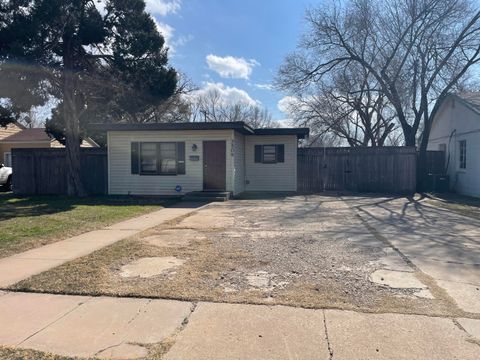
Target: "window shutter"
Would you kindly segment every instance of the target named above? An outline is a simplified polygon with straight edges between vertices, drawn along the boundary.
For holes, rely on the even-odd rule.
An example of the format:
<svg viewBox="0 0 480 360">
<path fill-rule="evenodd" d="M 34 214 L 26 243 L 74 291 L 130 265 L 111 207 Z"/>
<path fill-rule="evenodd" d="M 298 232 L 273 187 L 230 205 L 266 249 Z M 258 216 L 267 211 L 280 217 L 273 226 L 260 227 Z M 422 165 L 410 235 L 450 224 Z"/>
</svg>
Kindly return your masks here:
<svg viewBox="0 0 480 360">
<path fill-rule="evenodd" d="M 131 174 L 139 174 L 139 143 L 137 142 L 132 142 L 131 145 Z"/>
<path fill-rule="evenodd" d="M 185 142 L 178 142 L 177 145 L 177 174 L 182 175 L 182 174 L 186 174 L 185 153 Z"/>
<path fill-rule="evenodd" d="M 277 162 L 282 163 L 284 162 L 284 144 L 281 144 L 277 145 Z"/>
<path fill-rule="evenodd" d="M 255 145 L 255 163 L 261 163 L 262 161 L 262 145 Z"/>
</svg>

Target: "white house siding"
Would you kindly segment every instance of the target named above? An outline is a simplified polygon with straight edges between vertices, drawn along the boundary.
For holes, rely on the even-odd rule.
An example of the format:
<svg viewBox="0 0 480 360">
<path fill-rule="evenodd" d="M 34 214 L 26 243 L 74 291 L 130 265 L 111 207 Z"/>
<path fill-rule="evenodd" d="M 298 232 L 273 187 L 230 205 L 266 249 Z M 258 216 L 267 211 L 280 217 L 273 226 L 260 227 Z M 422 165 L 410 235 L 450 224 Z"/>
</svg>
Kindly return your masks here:
<svg viewBox="0 0 480 360">
<path fill-rule="evenodd" d="M 297 191 L 297 139 L 296 135 L 280 135 L 278 136 L 245 136 L 245 155 L 246 183 L 245 187 L 246 191 Z M 259 163 L 255 163 L 254 154 L 254 149 L 255 145 L 268 145 L 271 144 L 285 144 L 285 158 L 283 163 L 267 164 Z"/>
<path fill-rule="evenodd" d="M 233 172 L 234 180 L 234 194 L 238 194 L 245 191 L 245 136 L 235 131 L 234 138 L 234 147 L 233 145 L 234 153 L 234 174 Z"/>
<path fill-rule="evenodd" d="M 451 189 L 461 194 L 480 197 L 480 114 L 474 111 L 458 100 L 451 98 L 445 101 L 434 121 L 429 138 L 428 150 L 441 150 L 442 143 L 446 146 L 448 167 L 447 172 L 450 177 Z M 466 139 L 467 147 L 467 165 L 466 169 L 460 169 L 459 158 L 459 142 Z"/>
<path fill-rule="evenodd" d="M 193 191 L 203 191 L 203 141 L 226 140 L 226 191 L 233 191 L 234 184 L 233 161 L 233 130 L 193 130 L 191 131 L 133 131 L 129 132 L 121 131 L 112 131 L 108 133 L 108 158 L 109 180 L 109 194 L 155 195 L 172 195 L 177 194 L 175 189 L 178 184 L 183 188 L 181 194 Z M 168 176 L 146 175 L 131 174 L 131 142 L 170 142 L 185 142 L 186 148 L 185 160 L 186 164 L 186 175 Z M 192 155 L 200 156 L 200 161 L 192 161 L 188 158 Z M 197 149 L 194 153 L 192 147 L 193 143 L 197 145 Z"/>
</svg>

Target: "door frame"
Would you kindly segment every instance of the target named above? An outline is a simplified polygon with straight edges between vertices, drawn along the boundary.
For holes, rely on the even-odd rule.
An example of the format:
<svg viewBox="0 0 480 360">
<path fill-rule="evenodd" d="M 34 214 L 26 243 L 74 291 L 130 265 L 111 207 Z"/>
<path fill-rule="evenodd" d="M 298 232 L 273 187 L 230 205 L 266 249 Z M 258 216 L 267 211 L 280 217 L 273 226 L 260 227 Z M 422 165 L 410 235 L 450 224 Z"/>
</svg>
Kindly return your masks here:
<svg viewBox="0 0 480 360">
<path fill-rule="evenodd" d="M 202 143 L 202 149 L 203 155 L 202 168 L 203 172 L 202 179 L 203 187 L 203 191 L 226 191 L 227 183 L 227 156 L 226 154 L 227 144 L 226 140 L 204 140 Z M 212 189 L 208 188 L 208 187 L 205 180 L 206 180 L 206 172 L 205 170 L 207 166 L 207 162 L 206 149 L 205 144 L 208 143 L 223 143 L 224 147 L 223 158 L 225 164 L 224 166 L 225 170 L 223 173 L 223 184 L 224 184 L 223 188 L 216 189 Z"/>
</svg>

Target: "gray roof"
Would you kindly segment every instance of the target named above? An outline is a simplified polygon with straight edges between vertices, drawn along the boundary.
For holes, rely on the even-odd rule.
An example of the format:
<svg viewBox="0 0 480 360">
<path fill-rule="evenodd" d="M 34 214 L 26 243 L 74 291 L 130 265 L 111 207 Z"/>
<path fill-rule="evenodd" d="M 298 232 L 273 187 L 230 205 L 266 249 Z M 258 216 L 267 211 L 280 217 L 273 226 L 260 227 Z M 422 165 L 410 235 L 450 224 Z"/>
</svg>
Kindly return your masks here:
<svg viewBox="0 0 480 360">
<path fill-rule="evenodd" d="M 183 123 L 152 123 L 130 124 L 125 123 L 107 124 L 94 124 L 90 125 L 91 130 L 104 131 L 163 131 L 186 130 L 234 130 L 246 135 L 296 135 L 298 139 L 303 139 L 309 135 L 309 128 L 270 128 L 254 129 L 245 123 L 243 122 L 185 122 Z"/>
</svg>

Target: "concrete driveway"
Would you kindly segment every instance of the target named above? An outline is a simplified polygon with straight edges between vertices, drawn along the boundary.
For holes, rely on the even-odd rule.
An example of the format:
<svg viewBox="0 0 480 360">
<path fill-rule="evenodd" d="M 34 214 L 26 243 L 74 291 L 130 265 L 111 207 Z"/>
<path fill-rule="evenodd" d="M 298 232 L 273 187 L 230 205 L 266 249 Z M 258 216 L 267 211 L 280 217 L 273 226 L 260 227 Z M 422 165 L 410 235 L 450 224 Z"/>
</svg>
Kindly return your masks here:
<svg viewBox="0 0 480 360">
<path fill-rule="evenodd" d="M 357 211 L 367 226 L 378 238 L 387 242 L 403 257 L 412 263 L 419 277 L 432 288 L 435 288 L 441 297 L 441 291 L 445 290 L 444 296 L 453 300 L 454 304 L 467 313 L 480 315 L 480 221 L 434 206 L 426 200 L 421 201 L 411 198 L 387 198 L 352 197 L 342 199 Z"/>
</svg>

